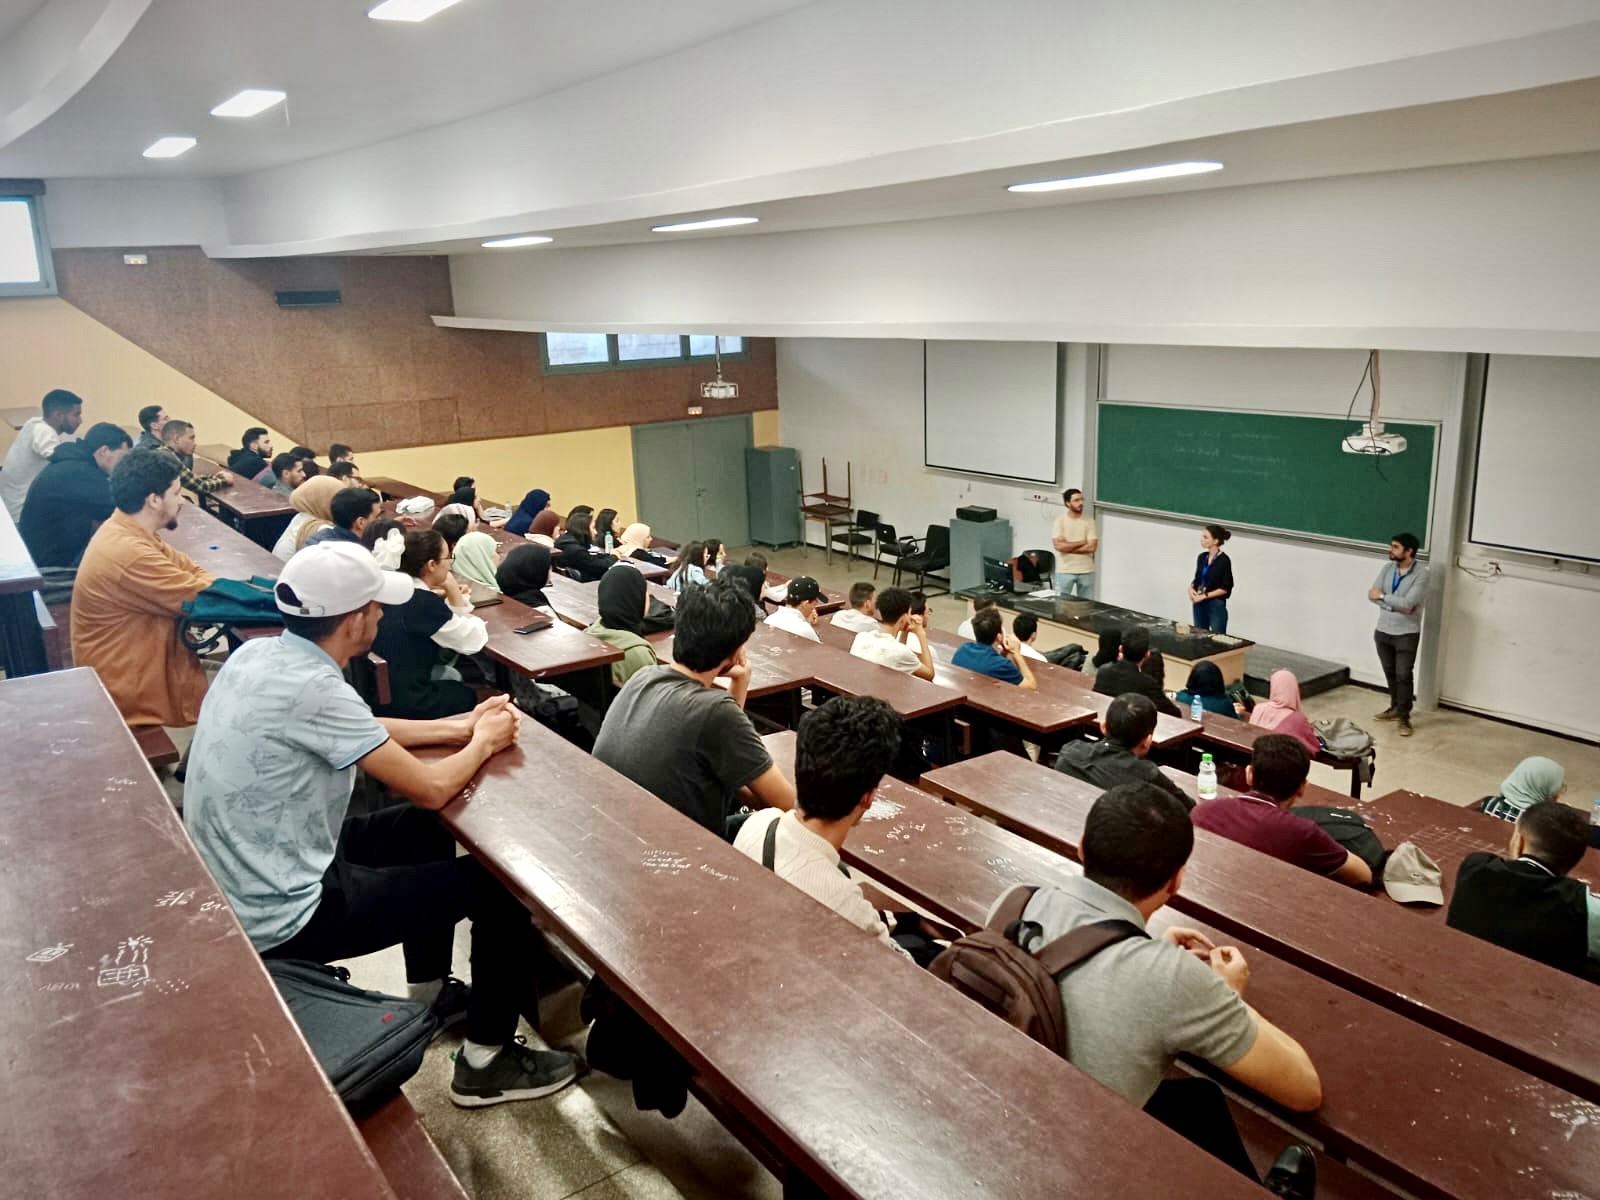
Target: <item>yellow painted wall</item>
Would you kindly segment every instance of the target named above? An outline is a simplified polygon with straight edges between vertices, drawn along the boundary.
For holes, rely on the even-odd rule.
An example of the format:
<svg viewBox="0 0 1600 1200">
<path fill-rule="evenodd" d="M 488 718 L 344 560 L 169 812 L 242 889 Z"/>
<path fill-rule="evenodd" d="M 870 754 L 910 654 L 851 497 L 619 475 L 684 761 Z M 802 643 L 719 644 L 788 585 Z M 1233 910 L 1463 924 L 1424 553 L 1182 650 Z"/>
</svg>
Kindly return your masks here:
<svg viewBox="0 0 1600 1200">
<path fill-rule="evenodd" d="M 775 446 L 781 445 L 781 434 L 780 409 L 773 409 L 757 411 L 752 414 L 753 444 L 758 447 Z"/>
<path fill-rule="evenodd" d="M 259 421 L 58 297 L 0 300 L 0 408 L 35 406 L 51 388 L 63 387 L 83 397 L 85 425 L 104 420 L 136 430 L 138 410 L 147 404 L 160 403 L 170 415 L 196 424 L 199 443 L 235 444 L 240 433 Z M 474 476 L 480 496 L 514 505 L 530 488 L 541 487 L 551 493 L 553 506 L 562 512 L 579 503 L 618 508 L 624 522 L 634 519 L 634 471 L 630 427 L 620 427 L 372 452 L 355 447 L 357 461 L 364 475 L 396 478 L 424 488 L 446 490 L 458 475 Z M 778 410 L 752 413 L 755 445 L 776 445 L 779 438 Z M 0 456 L 14 438 L 14 432 L 0 421 Z M 294 440 L 272 429 L 275 449 L 286 450 Z"/>
</svg>

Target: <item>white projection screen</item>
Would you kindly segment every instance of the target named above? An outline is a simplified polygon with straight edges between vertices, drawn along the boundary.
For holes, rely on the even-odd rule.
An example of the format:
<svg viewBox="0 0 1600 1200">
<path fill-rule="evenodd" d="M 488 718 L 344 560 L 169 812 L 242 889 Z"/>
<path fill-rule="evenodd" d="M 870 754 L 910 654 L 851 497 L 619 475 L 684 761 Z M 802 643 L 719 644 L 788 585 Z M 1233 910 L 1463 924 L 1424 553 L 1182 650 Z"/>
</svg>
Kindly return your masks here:
<svg viewBox="0 0 1600 1200">
<path fill-rule="evenodd" d="M 930 341 L 924 343 L 925 465 L 932 468 L 1049 484 L 1057 481 L 1060 411 L 1059 352 L 1055 342 Z"/>
<path fill-rule="evenodd" d="M 1557 558 L 1600 562 L 1600 462 L 1600 359 L 1493 355 L 1489 361 L 1477 455 L 1470 537 L 1473 543 Z"/>
</svg>

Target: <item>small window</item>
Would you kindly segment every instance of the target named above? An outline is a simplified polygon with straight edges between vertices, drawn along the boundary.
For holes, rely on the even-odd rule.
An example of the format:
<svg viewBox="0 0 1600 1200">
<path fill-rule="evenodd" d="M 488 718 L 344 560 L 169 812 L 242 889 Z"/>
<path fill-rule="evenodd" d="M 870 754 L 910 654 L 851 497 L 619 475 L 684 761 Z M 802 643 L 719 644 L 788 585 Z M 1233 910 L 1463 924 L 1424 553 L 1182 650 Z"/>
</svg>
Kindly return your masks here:
<svg viewBox="0 0 1600 1200">
<path fill-rule="evenodd" d="M 744 337 L 734 336 L 659 334 L 552 333 L 540 334 L 545 373 L 586 372 L 702 362 L 711 359 L 719 341 L 723 359 L 749 359 Z"/>
<path fill-rule="evenodd" d="M 610 361 L 609 340 L 606 334 L 576 333 L 550 333 L 545 335 L 546 361 L 550 366 L 565 366 L 595 364 L 606 364 Z"/>
<path fill-rule="evenodd" d="M 682 339 L 680 335 L 653 334 L 622 334 L 617 336 L 617 361 L 622 362 L 637 362 L 650 360 L 663 361 L 674 361 L 683 359 Z"/>
<path fill-rule="evenodd" d="M 712 357 L 716 349 L 716 343 L 720 342 L 720 349 L 723 357 L 743 353 L 743 337 L 733 336 L 689 335 L 689 353 L 691 357 Z"/>
<path fill-rule="evenodd" d="M 45 235 L 37 195 L 0 194 L 0 296 L 53 295 L 57 292 L 48 241 Z"/>
</svg>

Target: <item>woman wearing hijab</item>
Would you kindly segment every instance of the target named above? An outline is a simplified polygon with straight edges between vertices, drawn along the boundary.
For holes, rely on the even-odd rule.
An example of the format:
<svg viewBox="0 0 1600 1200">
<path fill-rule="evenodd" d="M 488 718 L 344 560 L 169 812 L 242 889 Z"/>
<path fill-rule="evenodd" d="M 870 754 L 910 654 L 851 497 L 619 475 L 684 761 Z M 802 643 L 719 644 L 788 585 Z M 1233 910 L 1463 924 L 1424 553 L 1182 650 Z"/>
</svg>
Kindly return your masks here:
<svg viewBox="0 0 1600 1200">
<path fill-rule="evenodd" d="M 612 555 L 595 552 L 590 532 L 592 513 L 575 511 L 568 517 L 566 531 L 555 540 L 554 550 L 558 564 L 566 573 L 584 582 L 600 580 L 617 560 Z"/>
<path fill-rule="evenodd" d="M 636 522 L 626 527 L 617 543 L 614 552 L 618 557 L 630 558 L 663 566 L 667 565 L 667 559 L 650 551 L 653 542 L 652 531 L 648 525 Z"/>
<path fill-rule="evenodd" d="M 1539 755 L 1523 759 L 1502 783 L 1498 794 L 1483 799 L 1478 806 L 1485 813 L 1509 822 L 1517 821 L 1524 810 L 1536 803 L 1556 800 L 1567 790 L 1563 766 L 1551 759 Z"/>
<path fill-rule="evenodd" d="M 1314 758 L 1322 749 L 1315 730 L 1301 708 L 1300 686 L 1294 674 L 1285 668 L 1273 672 L 1270 678 L 1269 700 L 1256 706 L 1250 714 L 1249 723 L 1275 732 L 1292 736 L 1304 744 Z"/>
<path fill-rule="evenodd" d="M 550 501 L 549 493 L 542 489 L 533 489 L 526 494 L 517 509 L 507 521 L 504 527 L 507 532 L 519 535 L 526 535 L 530 530 L 531 525 L 535 518 L 548 508 Z"/>
<path fill-rule="evenodd" d="M 475 510 L 471 505 L 453 500 L 440 508 L 433 518 L 433 523 L 437 524 L 439 520 L 453 513 L 461 517 L 466 523 L 467 528 L 470 528 L 478 522 L 478 516 Z"/>
<path fill-rule="evenodd" d="M 605 573 L 598 585 L 598 619 L 586 629 L 587 633 L 623 652 L 623 658 L 611 665 L 612 683 L 619 687 L 638 670 L 657 665 L 659 660 L 650 644 L 642 637 L 642 624 L 649 602 L 647 581 L 639 572 L 623 564 L 618 564 Z"/>
<path fill-rule="evenodd" d="M 453 571 L 458 579 L 476 583 L 497 593 L 501 590 L 496 579 L 497 564 L 496 557 L 496 543 L 490 535 L 480 532 L 468 532 L 455 544 Z"/>
<path fill-rule="evenodd" d="M 495 579 L 502 593 L 523 604 L 550 612 L 550 603 L 543 590 L 549 582 L 551 555 L 549 549 L 537 542 L 514 546 L 497 568 Z"/>
<path fill-rule="evenodd" d="M 477 702 L 475 694 L 450 664 L 458 654 L 475 654 L 487 644 L 487 629 L 483 620 L 473 614 L 469 597 L 451 575 L 451 555 L 443 537 L 434 529 L 407 532 L 400 570 L 413 578 L 413 596 L 403 604 L 384 607 L 372 648 L 388 662 L 391 702 L 373 708 L 378 715 L 422 720 L 451 716 L 471 711 Z"/>
<path fill-rule="evenodd" d="M 1195 699 L 1199 699 L 1204 711 L 1230 716 L 1236 716 L 1236 707 L 1227 694 L 1224 679 L 1219 667 L 1210 660 L 1199 660 L 1193 666 L 1189 674 L 1185 690 L 1178 693 L 1175 699 L 1180 708 L 1189 713 Z"/>
<path fill-rule="evenodd" d="M 291 505 L 297 511 L 273 548 L 273 554 L 287 562 L 314 532 L 332 525 L 331 501 L 344 487 L 343 481 L 322 474 L 300 484 L 291 494 Z"/>
<path fill-rule="evenodd" d="M 528 540 L 553 550 L 556 538 L 562 530 L 562 524 L 559 515 L 547 508 L 538 514 L 531 524 L 525 535 Z"/>
<path fill-rule="evenodd" d="M 1090 666 L 1093 671 L 1106 664 L 1117 660 L 1120 653 L 1120 645 L 1121 629 L 1111 629 L 1102 631 L 1099 635 L 1097 652 L 1091 660 Z"/>
</svg>

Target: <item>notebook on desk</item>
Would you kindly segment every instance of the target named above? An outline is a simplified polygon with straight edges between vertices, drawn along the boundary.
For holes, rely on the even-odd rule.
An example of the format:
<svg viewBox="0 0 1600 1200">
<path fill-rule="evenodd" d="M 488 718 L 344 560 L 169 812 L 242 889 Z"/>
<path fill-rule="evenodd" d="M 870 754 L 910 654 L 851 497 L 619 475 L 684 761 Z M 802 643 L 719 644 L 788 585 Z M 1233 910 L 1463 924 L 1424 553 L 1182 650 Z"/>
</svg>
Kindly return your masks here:
<svg viewBox="0 0 1600 1200">
<path fill-rule="evenodd" d="M 479 582 L 472 580 L 466 580 L 471 603 L 474 608 L 484 607 L 501 603 L 503 598 L 500 593 Z"/>
</svg>

